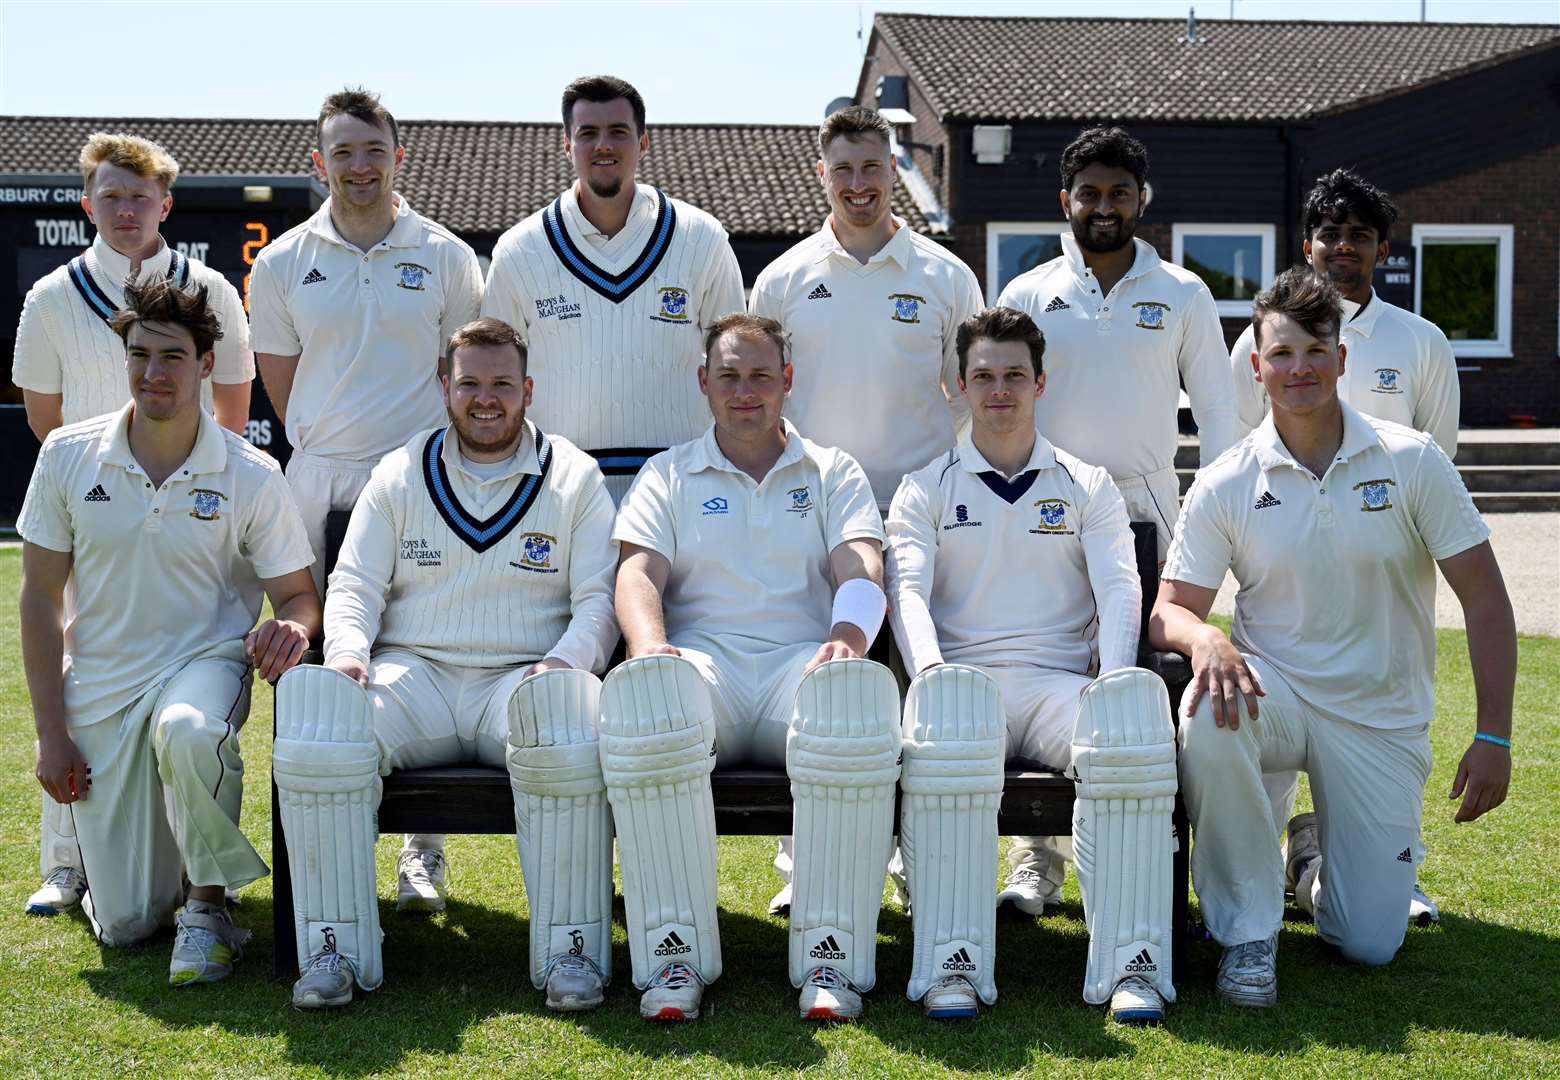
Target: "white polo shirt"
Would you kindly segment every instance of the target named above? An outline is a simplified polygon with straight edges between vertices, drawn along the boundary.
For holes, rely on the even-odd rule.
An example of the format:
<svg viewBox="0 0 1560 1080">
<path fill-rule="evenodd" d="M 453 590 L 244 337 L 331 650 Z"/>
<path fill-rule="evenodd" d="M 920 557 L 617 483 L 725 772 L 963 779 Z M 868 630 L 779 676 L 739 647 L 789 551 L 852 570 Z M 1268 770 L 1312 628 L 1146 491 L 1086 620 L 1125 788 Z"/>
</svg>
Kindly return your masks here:
<svg viewBox="0 0 1560 1080">
<path fill-rule="evenodd" d="M 132 405 L 52 432 L 42 446 L 16 528 L 27 542 L 55 551 L 72 553 L 73 612 L 65 628 L 64 704 L 69 725 L 82 726 L 109 716 L 213 646 L 231 643 L 240 658 L 242 640 L 259 617 L 264 596 L 261 581 L 311 566 L 313 559 L 300 518 L 276 462 L 202 413 L 196 444 L 184 464 L 155 489 L 129 449 L 128 430 Z"/>
<path fill-rule="evenodd" d="M 888 515 L 888 591 L 900 648 L 916 672 L 942 661 L 976 665 L 1022 665 L 1085 674 L 1092 668 L 1094 625 L 1098 618 L 1101 672 L 1135 664 L 1141 616 L 1141 590 L 1125 503 L 1105 469 L 1084 463 L 1038 436 L 1028 463 L 1010 481 L 991 466 L 966 435 L 955 448 L 903 479 Z"/>
<path fill-rule="evenodd" d="M 713 426 L 700 438 L 653 456 L 640 472 L 619 510 L 612 538 L 659 552 L 672 564 L 662 601 L 669 642 L 710 651 L 736 650 L 748 653 L 827 639 L 832 626 L 833 584 L 830 553 L 852 539 L 884 540 L 881 517 L 865 474 L 847 453 L 806 440 L 786 421 L 787 445 L 761 483 L 730 463 L 718 447 Z"/>
<path fill-rule="evenodd" d="M 83 254 L 85 276 L 76 278 L 68 264 L 52 271 L 32 285 L 24 301 L 15 341 L 12 380 L 16 386 L 41 394 L 61 394 L 63 422 L 69 424 L 121 409 L 130 399 L 123 340 L 108 327 L 108 317 L 125 306 L 124 285 L 130 277 L 130 259 L 116 251 L 99 235 Z M 187 286 L 207 285 L 209 302 L 225 331 L 214 347 L 215 360 L 210 382 L 225 384 L 248 384 L 256 372 L 249 344 L 249 325 L 238 293 L 221 273 L 179 254 L 164 242 L 158 252 L 142 262 L 138 278 L 145 282 L 171 276 Z M 202 386 L 202 402 L 208 412 L 213 408 L 210 383 Z"/>
<path fill-rule="evenodd" d="M 1364 308 L 1345 298 L 1340 340 L 1346 347 L 1345 370 L 1337 384 L 1339 397 L 1360 412 L 1429 433 L 1448 456 L 1455 459 L 1460 417 L 1460 386 L 1454 353 L 1444 333 L 1434 324 L 1413 313 L 1388 303 L 1373 293 Z M 1267 393 L 1254 376 L 1250 360 L 1254 347 L 1254 329 L 1248 325 L 1229 353 L 1239 419 L 1244 432 L 1257 427 L 1270 409 Z"/>
<path fill-rule="evenodd" d="M 956 332 L 960 323 L 983 307 L 978 281 L 972 271 L 950 251 L 894 218 L 898 227 L 892 238 L 863 266 L 841 246 L 829 222 L 767 266 L 757 279 L 749 299 L 750 312 L 778 320 L 790 336 L 795 364 L 794 386 L 784 412 L 817 442 L 842 448 L 861 464 L 885 508 L 903 476 L 934 455 L 953 446 L 958 432 L 968 427 L 968 408 L 957 386 Z"/>
<path fill-rule="evenodd" d="M 250 301 L 255 352 L 299 358 L 286 411 L 286 433 L 293 448 L 315 456 L 371 463 L 402 444 L 412 433 L 444 424 L 446 418 L 437 377 L 437 362 L 454 330 L 478 317 L 482 289 L 480 268 L 473 250 L 447 229 L 417 214 L 400 195 L 391 233 L 366 253 L 342 238 L 331 221 L 329 198 L 309 220 L 288 231 L 261 251 L 252 274 Z"/>
<path fill-rule="evenodd" d="M 1434 630 L 1435 564 L 1487 540 L 1490 533 L 1451 462 L 1430 437 L 1400 425 L 1365 416 L 1344 403 L 1344 438 L 1334 461 L 1320 480 L 1296 461 L 1281 441 L 1271 417 L 1200 475 L 1186 499 L 1162 576 L 1217 590 L 1229 568 L 1239 583 L 1232 634 L 1233 644 L 1275 666 L 1303 702 L 1333 717 L 1376 728 L 1411 728 L 1428 723 L 1434 715 L 1435 634 Z"/>
<path fill-rule="evenodd" d="M 1205 466 L 1236 441 L 1236 418 L 1225 343 L 1213 299 L 1205 284 L 1189 270 L 1161 260 L 1152 246 L 1135 238 L 1136 255 L 1130 271 L 1104 296 L 1074 237 L 1061 236 L 1062 255 L 1019 276 L 1005 287 L 997 304 L 1026 311 L 1044 332 L 1047 390 L 1036 406 L 1037 426 L 1053 444 L 1105 468 L 1118 482 L 1172 468 L 1177 445 L 1179 392 L 1183 380 L 1200 434 L 1201 463 Z"/>
</svg>

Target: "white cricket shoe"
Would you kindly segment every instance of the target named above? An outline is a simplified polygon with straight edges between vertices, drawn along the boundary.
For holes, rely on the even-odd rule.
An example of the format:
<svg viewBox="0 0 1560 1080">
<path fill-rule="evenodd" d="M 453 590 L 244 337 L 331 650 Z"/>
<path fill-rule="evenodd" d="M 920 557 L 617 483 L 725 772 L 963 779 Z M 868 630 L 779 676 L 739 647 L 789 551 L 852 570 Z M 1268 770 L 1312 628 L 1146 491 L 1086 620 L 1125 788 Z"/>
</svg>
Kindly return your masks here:
<svg viewBox="0 0 1560 1080">
<path fill-rule="evenodd" d="M 444 911 L 446 906 L 446 862 L 443 852 L 437 849 L 408 849 L 401 850 L 398 861 L 398 888 L 397 911 L 436 913 Z"/>
<path fill-rule="evenodd" d="M 1027 866 L 1013 868 L 996 901 L 999 913 L 1003 913 L 1005 909 L 1033 916 L 1044 916 L 1049 908 L 1059 907 L 1061 894 L 1039 872 Z"/>
<path fill-rule="evenodd" d="M 773 917 L 789 917 L 793 893 L 793 883 L 787 882 L 771 900 L 768 907 L 768 914 Z"/>
<path fill-rule="evenodd" d="M 808 975 L 801 988 L 799 999 L 799 1012 L 802 1019 L 821 1021 L 849 1021 L 859 1019 L 863 1010 L 861 993 L 844 975 L 832 967 L 818 966 Z"/>
<path fill-rule="evenodd" d="M 214 982 L 226 978 L 242 955 L 242 946 L 250 939 L 251 931 L 235 927 L 225 909 L 192 910 L 188 904 L 176 916 L 176 933 L 170 964 L 169 983 L 174 986 L 183 986 L 201 982 Z"/>
<path fill-rule="evenodd" d="M 939 1020 L 966 1019 L 975 1018 L 978 1014 L 978 996 L 970 980 L 962 975 L 949 975 L 935 982 L 927 991 L 922 1000 L 924 1014 L 928 1019 Z"/>
<path fill-rule="evenodd" d="M 1287 838 L 1284 847 L 1285 869 L 1285 891 L 1297 895 L 1296 887 L 1312 863 L 1320 857 L 1319 838 L 1315 812 L 1307 812 L 1293 816 L 1287 824 Z M 1307 897 L 1306 905 L 1308 910 L 1309 901 Z"/>
<path fill-rule="evenodd" d="M 1424 892 L 1416 877 L 1409 907 L 1409 922 L 1424 927 L 1440 921 L 1440 912 L 1437 903 Z"/>
<path fill-rule="evenodd" d="M 596 1008 L 604 1001 L 604 982 L 599 968 L 589 957 L 573 954 L 563 954 L 553 957 L 548 966 L 545 983 L 546 996 L 545 1003 L 547 1008 L 563 1012 L 585 1011 Z"/>
<path fill-rule="evenodd" d="M 331 940 L 326 948 L 314 954 L 304 967 L 292 990 L 292 1003 L 295 1008 L 309 1010 L 331 1008 L 350 1004 L 353 999 L 355 981 L 355 970 L 350 959 L 337 952 Z"/>
<path fill-rule="evenodd" d="M 1165 1003 L 1161 993 L 1147 980 L 1137 975 L 1129 975 L 1116 985 L 1109 1006 L 1109 1016 L 1118 1023 L 1130 1025 L 1156 1025 L 1162 1023 L 1165 1017 Z"/>
<path fill-rule="evenodd" d="M 82 872 L 68 864 L 54 867 L 46 877 L 41 887 L 29 897 L 25 910 L 27 915 L 50 917 L 77 907 L 87 889 L 87 882 Z"/>
<path fill-rule="evenodd" d="M 1243 1007 L 1269 1007 L 1277 1003 L 1278 985 L 1276 966 L 1277 931 L 1267 939 L 1246 942 L 1225 948 L 1221 957 L 1216 983 L 1216 992 L 1227 1001 Z"/>
<path fill-rule="evenodd" d="M 643 1019 L 658 1022 L 690 1021 L 699 1018 L 704 983 L 698 973 L 689 965 L 672 960 L 658 970 L 641 996 L 640 1014 Z"/>
</svg>

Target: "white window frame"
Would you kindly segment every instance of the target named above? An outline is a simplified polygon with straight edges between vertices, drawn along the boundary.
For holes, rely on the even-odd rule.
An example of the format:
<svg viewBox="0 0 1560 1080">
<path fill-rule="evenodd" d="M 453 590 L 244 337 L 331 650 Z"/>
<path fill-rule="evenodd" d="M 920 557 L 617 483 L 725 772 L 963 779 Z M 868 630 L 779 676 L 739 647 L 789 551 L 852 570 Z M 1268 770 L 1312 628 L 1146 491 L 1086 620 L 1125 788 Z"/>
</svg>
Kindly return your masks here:
<svg viewBox="0 0 1560 1080">
<path fill-rule="evenodd" d="M 1513 302 L 1514 254 L 1514 224 L 1416 224 L 1411 227 L 1411 236 L 1415 251 L 1414 311 L 1422 314 L 1422 256 L 1426 242 L 1453 241 L 1497 242 L 1497 282 L 1496 335 L 1494 339 L 1480 340 L 1450 340 L 1455 357 L 1509 358 L 1513 356 L 1511 345 Z"/>
<path fill-rule="evenodd" d="M 1189 235 L 1242 236 L 1257 235 L 1260 239 L 1259 289 L 1271 285 L 1276 276 L 1275 262 L 1276 226 L 1272 224 L 1251 223 L 1247 224 L 1215 223 L 1173 223 L 1172 228 L 1172 262 L 1184 267 L 1183 255 L 1185 237 Z M 1252 310 L 1252 300 L 1223 300 L 1215 298 L 1215 303 L 1219 316 L 1227 318 L 1249 318 Z"/>
<path fill-rule="evenodd" d="M 1001 292 L 1001 287 L 998 282 L 999 270 L 999 240 L 1003 236 L 1048 235 L 1062 236 L 1070 233 L 1071 227 L 1067 221 L 1042 222 L 1032 221 L 1002 221 L 987 223 L 986 280 L 986 303 L 995 304 Z"/>
</svg>

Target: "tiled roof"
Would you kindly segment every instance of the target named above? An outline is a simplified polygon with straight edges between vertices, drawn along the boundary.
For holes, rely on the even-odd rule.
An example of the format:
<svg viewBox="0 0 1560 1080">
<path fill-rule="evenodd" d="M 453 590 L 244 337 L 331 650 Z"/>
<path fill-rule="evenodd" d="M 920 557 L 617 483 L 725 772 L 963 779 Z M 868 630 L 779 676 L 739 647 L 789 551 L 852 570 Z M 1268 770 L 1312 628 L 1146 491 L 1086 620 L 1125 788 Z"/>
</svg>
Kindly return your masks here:
<svg viewBox="0 0 1560 1080">
<path fill-rule="evenodd" d="M 1194 44 L 1186 41 L 1186 20 L 988 17 L 879 14 L 873 28 L 898 58 L 940 119 L 1265 122 L 1298 119 L 1346 109 L 1560 43 L 1560 25 L 1201 21 Z M 864 93 L 871 93 L 877 76 L 869 71 Z"/>
<path fill-rule="evenodd" d="M 815 231 L 827 213 L 827 203 L 814 173 L 816 128 L 809 125 L 658 125 L 651 128 L 652 149 L 641 168 L 640 178 L 714 214 L 733 235 L 800 237 Z M 527 123 L 408 121 L 399 125 L 409 153 L 398 185 L 418 211 L 461 233 L 500 232 L 545 204 L 567 185 L 571 176 L 557 124 Z M 303 120 L 0 117 L 0 173 L 75 172 L 77 155 L 90 131 L 121 130 L 141 134 L 166 146 L 188 174 L 304 175 L 312 172 L 307 152 L 313 144 L 313 121 Z M 901 185 L 894 192 L 894 209 L 919 231 L 929 232 L 928 222 Z"/>
</svg>

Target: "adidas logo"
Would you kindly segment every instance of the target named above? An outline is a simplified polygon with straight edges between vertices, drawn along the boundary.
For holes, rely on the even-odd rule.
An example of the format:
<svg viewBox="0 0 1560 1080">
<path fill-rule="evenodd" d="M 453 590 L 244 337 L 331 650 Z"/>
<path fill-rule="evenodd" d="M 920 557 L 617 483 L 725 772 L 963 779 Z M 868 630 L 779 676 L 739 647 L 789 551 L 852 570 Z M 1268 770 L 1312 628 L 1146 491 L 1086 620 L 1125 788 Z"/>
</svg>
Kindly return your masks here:
<svg viewBox="0 0 1560 1080">
<path fill-rule="evenodd" d="M 668 934 L 654 951 L 655 956 L 672 956 L 686 954 L 692 952 L 692 947 L 684 943 L 675 930 Z"/>
<path fill-rule="evenodd" d="M 1280 500 L 1278 499 L 1269 492 L 1264 492 L 1254 505 L 1254 509 L 1258 510 L 1282 505 Z"/>
<path fill-rule="evenodd" d="M 1044 309 L 1045 313 L 1061 310 L 1069 309 L 1071 306 L 1058 296 L 1053 298 L 1050 302 Z"/>
<path fill-rule="evenodd" d="M 825 284 L 820 283 L 808 294 L 807 299 L 811 300 L 831 298 L 832 294 L 827 288 Z"/>
<path fill-rule="evenodd" d="M 846 960 L 846 954 L 841 950 L 834 936 L 830 934 L 810 950 L 809 954 L 813 959 L 828 960 Z"/>
<path fill-rule="evenodd" d="M 1406 848 L 1397 856 L 1397 861 L 1407 863 L 1412 863 L 1413 859 L 1410 849 Z"/>
<path fill-rule="evenodd" d="M 942 969 L 951 971 L 972 972 L 976 970 L 976 965 L 972 962 L 966 948 L 961 948 L 942 963 Z"/>
<path fill-rule="evenodd" d="M 100 483 L 93 487 L 84 497 L 84 501 L 103 502 L 111 501 L 111 497 L 106 492 Z"/>
<path fill-rule="evenodd" d="M 1129 973 L 1136 972 L 1157 972 L 1157 965 L 1152 959 L 1147 949 L 1143 949 L 1133 960 L 1124 966 L 1124 970 Z"/>
<path fill-rule="evenodd" d="M 317 268 L 312 268 L 303 279 L 301 284 L 305 285 L 324 282 L 327 280 L 325 276 L 319 272 Z"/>
</svg>

